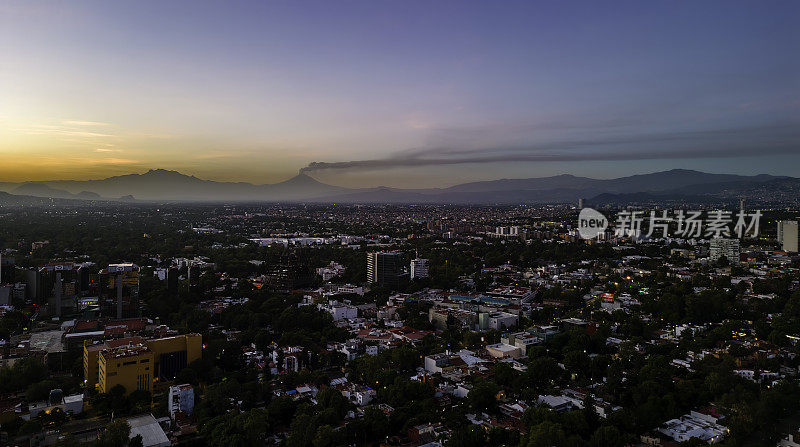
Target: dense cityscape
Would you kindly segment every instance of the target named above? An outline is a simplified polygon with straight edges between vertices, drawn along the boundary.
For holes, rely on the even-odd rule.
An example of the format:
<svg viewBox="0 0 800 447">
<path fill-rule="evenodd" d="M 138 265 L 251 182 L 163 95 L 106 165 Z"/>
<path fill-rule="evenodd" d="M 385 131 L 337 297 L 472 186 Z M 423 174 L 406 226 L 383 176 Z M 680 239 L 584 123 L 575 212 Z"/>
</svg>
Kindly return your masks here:
<svg viewBox="0 0 800 447">
<path fill-rule="evenodd" d="M 800 447 L 800 1 L 542 0 L 0 0 L 0 447 Z"/>
<path fill-rule="evenodd" d="M 79 206 L 2 208 L 0 289 L 2 352 L 0 419 L 3 443 L 14 445 L 284 445 L 569 446 L 676 445 L 775 445 L 796 446 L 799 402 L 797 342 L 800 338 L 800 287 L 797 251 L 797 212 L 789 209 L 764 210 L 759 234 L 741 238 L 679 238 L 648 232 L 617 233 L 609 229 L 589 240 L 578 234 L 578 207 L 568 204 L 539 206 L 239 205 L 117 204 L 89 203 Z M 606 216 L 622 215 L 631 209 L 600 208 Z"/>
</svg>

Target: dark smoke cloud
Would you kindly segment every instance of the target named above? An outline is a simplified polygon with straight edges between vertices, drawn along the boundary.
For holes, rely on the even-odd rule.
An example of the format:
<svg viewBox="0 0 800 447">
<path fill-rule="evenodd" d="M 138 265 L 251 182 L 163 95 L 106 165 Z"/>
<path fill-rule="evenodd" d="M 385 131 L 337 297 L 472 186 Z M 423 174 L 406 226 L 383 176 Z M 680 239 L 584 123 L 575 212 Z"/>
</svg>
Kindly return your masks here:
<svg viewBox="0 0 800 447">
<path fill-rule="evenodd" d="M 528 146 L 487 147 L 473 148 L 438 147 L 407 150 L 387 158 L 334 162 L 313 162 L 299 171 L 306 172 L 325 170 L 372 170 L 404 167 L 515 162 L 616 161 L 749 157 L 771 155 L 800 154 L 800 127 L 794 124 L 787 124 L 730 130 L 711 130 L 643 135 L 619 136 L 593 139 L 551 142 Z M 642 145 L 650 149 L 641 149 Z"/>
</svg>

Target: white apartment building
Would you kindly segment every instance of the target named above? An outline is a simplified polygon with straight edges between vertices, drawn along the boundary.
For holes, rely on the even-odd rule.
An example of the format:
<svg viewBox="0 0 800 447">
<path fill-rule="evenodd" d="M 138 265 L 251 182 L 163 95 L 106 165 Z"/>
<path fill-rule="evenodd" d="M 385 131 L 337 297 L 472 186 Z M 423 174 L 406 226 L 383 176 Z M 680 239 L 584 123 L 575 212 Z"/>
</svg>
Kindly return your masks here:
<svg viewBox="0 0 800 447">
<path fill-rule="evenodd" d="M 429 275 L 428 265 L 429 259 L 417 258 L 411 261 L 410 266 L 411 278 L 414 279 L 427 278 Z"/>
<path fill-rule="evenodd" d="M 710 245 L 709 254 L 711 261 L 716 261 L 724 257 L 731 263 L 739 263 L 740 247 L 740 242 L 738 239 L 720 238 L 714 238 L 710 240 Z"/>
<path fill-rule="evenodd" d="M 798 221 L 778 221 L 777 238 L 782 250 L 788 252 L 798 252 Z"/>
</svg>

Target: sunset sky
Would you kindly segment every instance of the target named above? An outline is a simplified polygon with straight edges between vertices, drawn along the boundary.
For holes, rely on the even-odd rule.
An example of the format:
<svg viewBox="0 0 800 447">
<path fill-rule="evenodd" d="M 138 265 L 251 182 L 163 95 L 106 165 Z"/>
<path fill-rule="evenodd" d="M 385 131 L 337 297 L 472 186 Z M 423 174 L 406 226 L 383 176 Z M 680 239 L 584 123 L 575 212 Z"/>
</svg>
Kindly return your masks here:
<svg viewBox="0 0 800 447">
<path fill-rule="evenodd" d="M 532 177 L 566 173 L 604 178 L 678 168 L 730 173 L 800 175 L 800 1 L 483 1 L 273 1 L 241 2 L 165 1 L 5 1 L 0 4 L 0 181 L 92 179 L 159 168 L 172 169 L 209 179 L 272 183 L 285 180 L 313 162 L 311 176 L 343 186 L 440 186 L 473 180 Z"/>
</svg>

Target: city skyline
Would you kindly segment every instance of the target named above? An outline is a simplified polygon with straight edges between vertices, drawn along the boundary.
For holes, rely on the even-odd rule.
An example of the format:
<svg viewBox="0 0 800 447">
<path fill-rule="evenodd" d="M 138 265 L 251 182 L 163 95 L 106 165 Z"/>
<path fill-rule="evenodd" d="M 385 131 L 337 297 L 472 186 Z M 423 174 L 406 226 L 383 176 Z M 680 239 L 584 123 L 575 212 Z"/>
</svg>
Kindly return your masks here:
<svg viewBox="0 0 800 447">
<path fill-rule="evenodd" d="M 740 446 L 800 446 L 800 230 L 800 3 L 796 0 L 637 0 L 548 2 L 537 0 L 166 0 L 7 0 L 0 2 L 0 438 L 8 446 L 103 447 L 226 446 L 515 447 Z"/>
<path fill-rule="evenodd" d="M 95 179 L 162 168 L 213 180 L 273 183 L 290 178 L 302 169 L 326 183 L 348 186 L 438 187 L 476 180 L 541 177 L 566 173 L 598 179 L 680 168 L 723 173 L 800 176 L 800 60 L 800 32 L 792 25 L 800 6 L 793 2 L 616 3 L 614 8 L 585 1 L 563 5 L 518 2 L 499 8 L 484 2 L 376 4 L 364 2 L 225 3 L 187 2 L 119 4 L 86 1 L 67 3 L 9 2 L 0 7 L 0 50 L 5 56 L 0 78 L 0 181 Z"/>
</svg>

